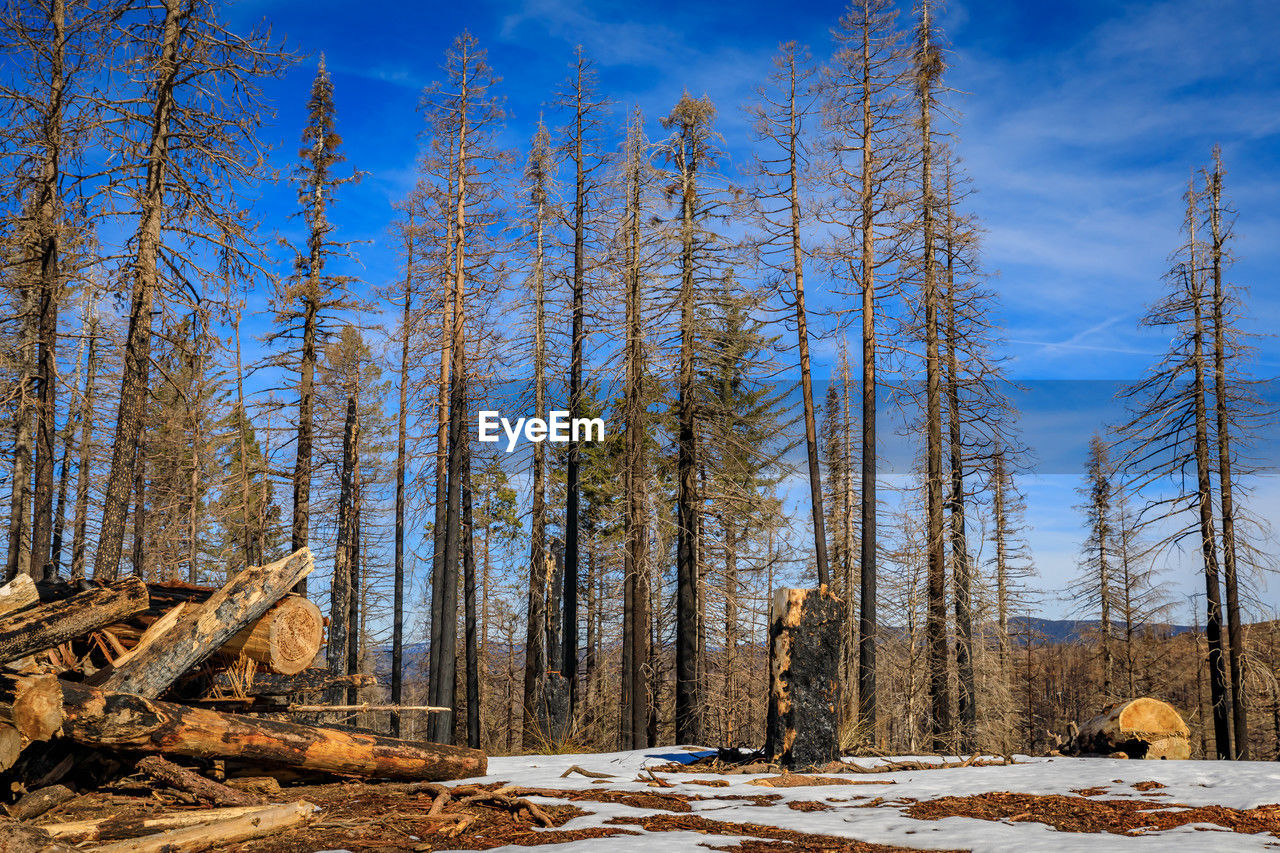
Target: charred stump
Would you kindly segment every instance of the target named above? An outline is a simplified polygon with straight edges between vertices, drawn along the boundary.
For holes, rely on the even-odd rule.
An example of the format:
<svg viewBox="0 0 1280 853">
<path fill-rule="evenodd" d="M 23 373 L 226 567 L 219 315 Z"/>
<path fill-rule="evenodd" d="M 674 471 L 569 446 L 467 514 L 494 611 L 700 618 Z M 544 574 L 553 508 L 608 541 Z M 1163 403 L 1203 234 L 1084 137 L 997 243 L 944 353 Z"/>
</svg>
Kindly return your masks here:
<svg viewBox="0 0 1280 853">
<path fill-rule="evenodd" d="M 778 589 L 771 604 L 769 630 L 770 683 L 765 752 L 767 759 L 793 769 L 827 764 L 840 758 L 841 696 L 839 677 L 844 642 L 845 602 L 824 586 L 817 589 Z"/>
</svg>

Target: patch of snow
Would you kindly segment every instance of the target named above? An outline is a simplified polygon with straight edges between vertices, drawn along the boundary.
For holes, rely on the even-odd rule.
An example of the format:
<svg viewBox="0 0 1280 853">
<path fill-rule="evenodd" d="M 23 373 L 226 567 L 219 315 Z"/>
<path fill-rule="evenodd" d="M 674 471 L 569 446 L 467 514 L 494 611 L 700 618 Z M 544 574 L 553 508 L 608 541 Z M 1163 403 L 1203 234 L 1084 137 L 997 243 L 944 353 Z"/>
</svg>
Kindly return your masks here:
<svg viewBox="0 0 1280 853">
<path fill-rule="evenodd" d="M 708 773 L 660 774 L 676 788 L 654 788 L 635 778 L 644 770 L 675 761 L 685 763 L 712 752 L 696 747 L 666 747 L 657 749 L 597 754 L 497 757 L 489 759 L 489 776 L 464 782 L 503 782 L 520 786 L 571 790 L 602 789 L 627 792 L 677 793 L 708 798 L 690 803 L 694 813 L 718 821 L 762 824 L 785 829 L 923 849 L 957 848 L 994 853 L 1015 849 L 1027 853 L 1097 853 L 1102 850 L 1182 852 L 1280 850 L 1280 838 L 1230 832 L 1211 824 L 1197 824 L 1136 836 L 1101 833 L 1060 832 L 1045 824 L 951 817 L 940 820 L 914 820 L 901 811 L 911 801 L 1000 792 L 1075 796 L 1073 789 L 1100 789 L 1096 798 L 1149 799 L 1188 806 L 1218 805 L 1242 810 L 1280 802 L 1280 765 L 1265 762 L 1135 761 L 1119 759 L 1017 756 L 1015 765 L 903 771 L 878 774 L 842 774 L 840 778 L 869 784 L 774 788 L 746 784 L 769 774 L 720 775 Z M 609 853 L 628 853 L 658 849 L 675 853 L 706 853 L 708 845 L 727 846 L 740 841 L 693 832 L 647 833 L 637 825 L 622 826 L 637 835 L 608 838 Z M 588 813 L 560 827 L 566 830 L 603 826 L 612 818 L 646 816 L 662 812 L 618 803 L 576 802 Z M 544 853 L 584 853 L 601 848 L 601 838 L 538 847 Z M 888 759 L 858 758 L 855 762 L 865 768 L 907 758 L 933 764 L 947 760 L 936 756 L 907 756 Z M 777 795 L 780 799 L 763 807 L 721 796 Z M 789 808 L 789 802 L 820 801 L 833 806 L 830 810 L 806 812 Z M 578 774 L 560 776 L 572 766 L 613 776 L 604 783 Z M 724 788 L 683 783 L 698 779 L 722 779 L 731 783 Z M 1142 781 L 1156 781 L 1165 787 L 1142 793 L 1131 786 Z M 508 847 L 504 853 L 529 852 L 527 847 Z M 874 806 L 858 806 L 878 797 L 885 801 Z M 556 803 L 555 797 L 537 797 L 539 803 Z"/>
</svg>

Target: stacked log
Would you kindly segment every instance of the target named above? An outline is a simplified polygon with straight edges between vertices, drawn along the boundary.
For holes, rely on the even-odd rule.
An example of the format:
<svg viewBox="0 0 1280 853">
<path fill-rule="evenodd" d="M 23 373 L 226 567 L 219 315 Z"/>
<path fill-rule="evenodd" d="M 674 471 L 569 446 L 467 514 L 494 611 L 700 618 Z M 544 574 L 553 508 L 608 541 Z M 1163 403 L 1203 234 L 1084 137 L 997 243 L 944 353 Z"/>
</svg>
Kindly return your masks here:
<svg viewBox="0 0 1280 853">
<path fill-rule="evenodd" d="M 151 778 L 225 805 L 246 805 L 254 799 L 230 791 L 158 756 L 235 761 L 280 771 L 430 782 L 485 774 L 487 760 L 483 752 L 236 714 L 170 701 L 184 696 L 190 683 L 217 684 L 219 673 L 249 691 L 260 668 L 260 690 L 282 699 L 334 683 L 367 684 L 373 679 L 306 669 L 322 644 L 323 622 L 315 605 L 290 591 L 315 565 L 306 548 L 267 566 L 246 568 L 217 590 L 174 585 L 149 587 L 137 578 L 106 586 L 16 583 L 0 591 L 0 663 L 10 664 L 0 676 L 0 771 L 9 771 L 9 781 L 31 786 L 56 784 L 79 766 L 83 777 L 92 761 L 121 768 L 139 753 L 153 755 L 136 769 Z M 68 666 L 67 660 L 83 661 L 87 636 L 107 655 L 105 668 Z"/>
<path fill-rule="evenodd" d="M 1083 724 L 1062 751 L 1074 755 L 1101 755 L 1153 760 L 1184 760 L 1190 757 L 1190 730 L 1174 707 L 1160 700 L 1148 696 L 1111 704 L 1102 713 Z"/>
<path fill-rule="evenodd" d="M 843 654 L 845 603 L 823 585 L 818 589 L 778 589 L 771 604 L 769 629 L 770 688 L 766 726 L 766 758 L 791 769 L 826 765 L 840 758 L 839 732 L 842 701 L 837 676 Z"/>
</svg>

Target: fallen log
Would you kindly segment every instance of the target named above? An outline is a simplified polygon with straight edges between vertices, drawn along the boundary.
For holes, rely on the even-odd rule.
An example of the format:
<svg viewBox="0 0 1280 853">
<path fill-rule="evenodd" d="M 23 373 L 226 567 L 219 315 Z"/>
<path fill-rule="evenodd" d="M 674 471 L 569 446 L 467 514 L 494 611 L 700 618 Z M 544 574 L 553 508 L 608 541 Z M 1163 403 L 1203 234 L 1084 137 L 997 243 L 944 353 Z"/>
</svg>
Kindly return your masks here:
<svg viewBox="0 0 1280 853">
<path fill-rule="evenodd" d="M 39 597 L 35 583 L 29 575 L 20 573 L 7 583 L 0 587 L 0 616 L 24 609 L 39 602 Z"/>
<path fill-rule="evenodd" d="M 103 689 L 155 698 L 187 671 L 214 653 L 244 627 L 259 618 L 315 567 L 311 552 L 305 547 L 288 557 L 266 566 L 246 568 L 198 606 L 186 609 L 175 625 L 139 653 L 117 667 L 101 685 Z"/>
<path fill-rule="evenodd" d="M 409 742 L 382 736 L 315 727 L 284 721 L 241 716 L 148 699 L 134 695 L 108 692 L 62 681 L 65 720 L 62 734 L 84 745 L 199 758 L 225 758 L 313 771 L 370 778 L 437 781 L 485 775 L 488 760 L 482 751 L 445 745 Z"/>
<path fill-rule="evenodd" d="M 7 663 L 56 646 L 147 610 L 149 598 L 145 584 L 135 577 L 122 582 L 81 592 L 63 600 L 31 607 L 0 617 L 0 663 Z"/>
<path fill-rule="evenodd" d="M 40 829 L 59 841 L 77 844 L 88 841 L 109 841 L 135 837 L 172 829 L 211 823 L 229 818 L 255 814 L 272 807 L 261 805 L 209 809 L 195 809 L 150 816 L 124 818 L 113 816 L 41 825 Z"/>
<path fill-rule="evenodd" d="M 77 796 L 74 791 L 63 785 L 53 785 L 29 792 L 22 796 L 17 803 L 7 807 L 8 815 L 16 820 L 29 820 L 39 816 L 73 799 Z"/>
<path fill-rule="evenodd" d="M 211 805 L 222 806 L 249 806 L 263 804 L 260 798 L 204 777 L 188 769 L 178 766 L 158 755 L 149 755 L 140 760 L 136 766 L 138 771 L 173 788 L 186 792 Z"/>
<path fill-rule="evenodd" d="M 312 821 L 317 810 L 310 802 L 299 801 L 293 803 L 261 807 L 253 811 L 213 821 L 102 845 L 95 848 L 93 853 L 193 853 L 242 842 L 272 834 Z"/>
<path fill-rule="evenodd" d="M 12 675 L 0 682 L 0 720 L 11 724 L 23 738 L 24 742 L 48 740 L 61 729 L 62 721 L 62 695 L 55 676 L 48 674 Z"/>
<path fill-rule="evenodd" d="M 1184 760 L 1190 757 L 1190 730 L 1175 708 L 1163 701 L 1147 697 L 1142 697 L 1112 704 L 1097 716 L 1084 723 L 1063 750 L 1065 754 L 1082 755 L 1107 755 L 1122 753 L 1131 759 L 1168 760 Z"/>
<path fill-rule="evenodd" d="M 8 724 L 0 723 L 0 772 L 7 770 L 15 765 L 25 745 L 22 737 L 15 727 Z"/>
</svg>

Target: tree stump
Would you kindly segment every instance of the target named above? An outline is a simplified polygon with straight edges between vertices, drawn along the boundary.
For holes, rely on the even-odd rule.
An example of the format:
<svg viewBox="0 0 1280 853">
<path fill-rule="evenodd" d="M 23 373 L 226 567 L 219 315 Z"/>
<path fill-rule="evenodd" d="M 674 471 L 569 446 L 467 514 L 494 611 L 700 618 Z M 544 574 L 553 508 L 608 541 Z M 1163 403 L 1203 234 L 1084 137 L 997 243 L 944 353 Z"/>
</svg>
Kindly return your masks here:
<svg viewBox="0 0 1280 853">
<path fill-rule="evenodd" d="M 1099 715 L 1085 722 L 1063 751 L 1074 755 L 1109 755 L 1120 752 L 1132 759 L 1157 760 L 1161 759 L 1184 760 L 1190 757 L 1189 728 L 1175 709 L 1163 701 L 1146 697 L 1111 704 Z"/>
<path fill-rule="evenodd" d="M 818 589 L 778 589 L 771 604 L 769 630 L 770 688 L 766 729 L 766 758 L 792 769 L 823 765 L 840 758 L 841 694 L 839 672 L 844 640 L 845 602 L 824 586 Z"/>
<path fill-rule="evenodd" d="M 572 729 L 569 708 L 569 681 L 558 671 L 549 671 L 540 681 L 537 702 L 537 724 L 540 737 L 546 741 L 543 745 L 549 747 L 563 745 L 570 739 Z"/>
</svg>

